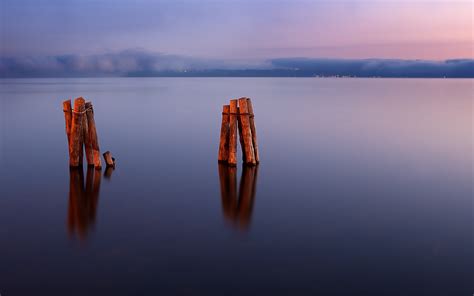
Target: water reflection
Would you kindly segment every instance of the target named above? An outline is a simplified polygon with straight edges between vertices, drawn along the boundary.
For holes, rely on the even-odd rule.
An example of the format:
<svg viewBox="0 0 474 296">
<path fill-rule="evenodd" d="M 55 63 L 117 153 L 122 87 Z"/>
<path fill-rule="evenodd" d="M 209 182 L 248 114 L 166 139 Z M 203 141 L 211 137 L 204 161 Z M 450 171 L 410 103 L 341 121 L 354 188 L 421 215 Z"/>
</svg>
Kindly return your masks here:
<svg viewBox="0 0 474 296">
<path fill-rule="evenodd" d="M 68 228 L 68 232 L 71 238 L 76 236 L 81 240 L 85 240 L 89 232 L 95 224 L 98 203 L 100 191 L 101 175 L 101 171 L 93 168 L 87 168 L 86 183 L 84 188 L 84 173 L 82 167 L 78 168 L 70 168 L 70 181 L 69 198 L 68 219 L 67 224 Z"/>
<path fill-rule="evenodd" d="M 218 165 L 221 195 L 222 209 L 225 219 L 233 226 L 243 230 L 249 230 L 252 215 L 252 211 L 256 193 L 258 166 L 243 166 L 239 189 L 237 193 L 237 168 L 228 166 L 225 164 L 220 164 Z"/>
<path fill-rule="evenodd" d="M 114 168 L 110 166 L 106 167 L 106 168 L 104 172 L 104 178 L 110 181 L 112 174 L 114 170 Z"/>
</svg>

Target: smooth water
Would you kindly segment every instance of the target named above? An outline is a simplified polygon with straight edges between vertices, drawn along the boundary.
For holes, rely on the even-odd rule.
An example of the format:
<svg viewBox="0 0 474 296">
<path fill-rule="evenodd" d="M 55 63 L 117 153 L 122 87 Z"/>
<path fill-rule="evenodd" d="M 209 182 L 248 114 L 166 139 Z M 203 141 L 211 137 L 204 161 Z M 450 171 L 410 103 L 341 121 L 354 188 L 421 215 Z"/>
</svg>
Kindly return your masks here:
<svg viewBox="0 0 474 296">
<path fill-rule="evenodd" d="M 1 296 L 20 295 L 418 295 L 470 295 L 474 294 L 473 167 L 473 80 L 421 79 L 193 78 L 97 78 L 93 79 L 38 79 L 0 80 L 0 292 Z M 262 159 L 259 167 L 232 170 L 216 164 L 222 105 L 239 96 L 252 97 Z M 100 145 L 103 151 L 110 150 L 117 160 L 115 171 L 69 171 L 62 100 L 82 96 L 93 102 Z"/>
</svg>

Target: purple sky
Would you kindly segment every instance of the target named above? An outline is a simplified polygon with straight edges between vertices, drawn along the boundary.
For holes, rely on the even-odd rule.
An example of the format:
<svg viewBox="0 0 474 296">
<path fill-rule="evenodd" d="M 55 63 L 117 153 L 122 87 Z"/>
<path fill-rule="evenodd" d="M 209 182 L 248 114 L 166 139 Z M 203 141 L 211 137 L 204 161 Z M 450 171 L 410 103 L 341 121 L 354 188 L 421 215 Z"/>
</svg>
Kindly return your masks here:
<svg viewBox="0 0 474 296">
<path fill-rule="evenodd" d="M 424 59 L 473 58 L 473 2 L 469 0 L 464 1 L 402 0 L 396 1 L 374 0 L 369 1 L 305 0 L 228 0 L 224 1 L 194 0 L 170 0 L 164 1 L 134 0 L 0 0 L 1 56 L 31 56 L 73 54 L 88 55 L 132 49 L 141 49 L 152 52 L 206 58 L 245 60 L 300 56 L 320 58 L 385 58 Z"/>
</svg>

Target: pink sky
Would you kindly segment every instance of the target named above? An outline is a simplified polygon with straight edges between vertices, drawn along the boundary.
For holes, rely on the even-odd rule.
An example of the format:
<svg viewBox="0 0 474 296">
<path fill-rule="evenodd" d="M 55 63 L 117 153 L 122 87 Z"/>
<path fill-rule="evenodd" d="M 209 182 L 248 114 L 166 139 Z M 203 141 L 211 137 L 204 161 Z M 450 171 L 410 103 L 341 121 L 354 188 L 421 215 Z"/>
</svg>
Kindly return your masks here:
<svg viewBox="0 0 474 296">
<path fill-rule="evenodd" d="M 148 51 L 197 57 L 233 59 L 258 59 L 301 56 L 319 58 L 385 58 L 428 59 L 473 58 L 474 2 L 470 0 L 457 1 L 447 0 L 263 0 L 232 0 L 227 1 L 195 0 L 159 0 L 155 1 L 135 0 L 60 1 L 56 0 L 3 0 L 0 15 L 2 22 L 0 54 L 4 56 L 15 55 L 40 55 L 85 54 L 125 50 L 131 48 L 140 48 Z"/>
</svg>

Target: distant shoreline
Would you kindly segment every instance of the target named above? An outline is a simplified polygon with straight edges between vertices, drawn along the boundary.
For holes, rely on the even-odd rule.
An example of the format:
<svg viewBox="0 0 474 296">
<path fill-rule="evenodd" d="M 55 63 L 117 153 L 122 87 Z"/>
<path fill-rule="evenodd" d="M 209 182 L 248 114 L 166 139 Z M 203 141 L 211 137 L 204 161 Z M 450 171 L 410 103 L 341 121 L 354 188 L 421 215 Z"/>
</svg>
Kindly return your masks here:
<svg viewBox="0 0 474 296">
<path fill-rule="evenodd" d="M 474 79 L 474 77 L 346 77 L 324 76 L 314 77 L 316 76 L 59 76 L 27 77 L 21 76 L 23 77 L 0 77 L 0 80 L 27 79 L 83 79 L 90 78 L 94 79 L 129 78 L 280 78 L 311 79 L 355 79 L 353 80 L 362 79 L 422 79 L 445 80 L 457 80 Z"/>
<path fill-rule="evenodd" d="M 65 56 L 0 58 L 0 77 L 5 78 L 23 77 L 27 78 L 42 77 L 253 77 L 298 77 L 337 78 L 341 77 L 352 78 L 474 78 L 474 59 L 451 59 L 443 61 L 385 59 L 343 59 L 287 58 L 271 59 L 251 65 L 235 65 L 227 61 L 193 59 L 189 60 L 182 57 L 170 56 L 132 51 L 86 56 L 69 55 Z"/>
</svg>

